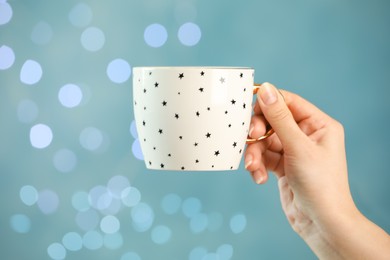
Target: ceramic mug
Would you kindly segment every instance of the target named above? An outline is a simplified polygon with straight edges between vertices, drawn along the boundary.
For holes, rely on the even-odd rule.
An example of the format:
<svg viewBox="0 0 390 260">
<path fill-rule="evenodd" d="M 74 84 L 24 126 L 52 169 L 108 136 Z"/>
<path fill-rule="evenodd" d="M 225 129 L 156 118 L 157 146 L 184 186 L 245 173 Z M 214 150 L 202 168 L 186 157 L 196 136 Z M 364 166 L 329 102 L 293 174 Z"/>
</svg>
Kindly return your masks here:
<svg viewBox="0 0 390 260">
<path fill-rule="evenodd" d="M 134 67 L 133 72 L 133 101 L 136 126 L 145 164 L 148 169 L 165 170 L 196 171 L 231 170 L 236 170 L 239 166 L 246 142 L 254 142 L 265 138 L 272 134 L 272 129 L 268 130 L 266 134 L 258 139 L 247 139 L 251 119 L 253 94 L 258 90 L 258 84 L 254 84 L 254 69 L 245 67 Z"/>
</svg>

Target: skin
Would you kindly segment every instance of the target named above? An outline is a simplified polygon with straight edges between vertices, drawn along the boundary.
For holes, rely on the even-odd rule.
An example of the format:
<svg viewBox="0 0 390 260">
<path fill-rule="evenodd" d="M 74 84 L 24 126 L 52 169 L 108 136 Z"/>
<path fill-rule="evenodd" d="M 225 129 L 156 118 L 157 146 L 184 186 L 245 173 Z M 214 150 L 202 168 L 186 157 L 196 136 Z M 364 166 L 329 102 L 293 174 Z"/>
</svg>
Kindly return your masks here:
<svg viewBox="0 0 390 260">
<path fill-rule="evenodd" d="M 265 133 L 266 120 L 276 132 L 265 140 L 248 145 L 245 155 L 245 167 L 251 174 L 254 181 L 258 184 L 264 184 L 269 177 L 268 171 L 272 171 L 277 176 L 281 202 L 283 210 L 293 230 L 299 234 L 317 256 L 321 259 L 390 259 L 390 237 L 386 232 L 362 215 L 355 205 L 350 191 L 344 141 L 344 130 L 341 124 L 298 95 L 282 90 L 278 91 L 271 83 L 263 83 L 259 90 L 249 133 L 252 138 L 258 138 Z"/>
</svg>

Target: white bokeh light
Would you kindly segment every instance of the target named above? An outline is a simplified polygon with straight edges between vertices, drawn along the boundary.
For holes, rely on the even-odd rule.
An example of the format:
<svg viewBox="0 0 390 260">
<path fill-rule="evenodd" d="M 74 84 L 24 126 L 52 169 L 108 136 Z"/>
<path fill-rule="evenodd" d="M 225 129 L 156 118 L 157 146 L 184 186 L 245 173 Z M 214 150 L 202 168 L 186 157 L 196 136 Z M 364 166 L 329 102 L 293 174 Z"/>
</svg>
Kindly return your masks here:
<svg viewBox="0 0 390 260">
<path fill-rule="evenodd" d="M 127 252 L 125 253 L 121 256 L 120 260 L 141 260 L 141 257 L 139 256 L 140 255 L 134 252 Z"/>
<path fill-rule="evenodd" d="M 31 221 L 29 217 L 23 214 L 16 214 L 11 216 L 10 221 L 11 228 L 16 232 L 18 233 L 22 233 L 24 234 L 29 232 L 31 228 Z"/>
<path fill-rule="evenodd" d="M 109 234 L 105 234 L 104 237 L 104 246 L 109 249 L 114 250 L 119 249 L 123 244 L 123 236 L 120 234 L 122 233 L 116 232 L 118 233 Z"/>
<path fill-rule="evenodd" d="M 140 160 L 144 160 L 144 156 L 142 151 L 140 143 L 138 138 L 136 139 L 135 139 L 132 145 L 132 152 L 136 159 Z"/>
<path fill-rule="evenodd" d="M 127 177 L 121 175 L 117 175 L 112 177 L 111 177 L 107 184 L 107 188 L 109 192 L 114 198 L 121 199 L 122 193 L 126 188 L 130 187 L 130 183 Z"/>
<path fill-rule="evenodd" d="M 112 82 L 117 83 L 123 83 L 127 81 L 130 78 L 131 74 L 131 67 L 128 62 L 122 59 L 118 58 L 111 61 L 108 65 L 106 71 L 108 77 Z"/>
<path fill-rule="evenodd" d="M 38 200 L 38 191 L 33 186 L 29 185 L 24 185 L 20 190 L 19 195 L 21 200 L 25 205 L 30 206 L 34 205 Z"/>
<path fill-rule="evenodd" d="M 170 239 L 172 235 L 172 232 L 170 228 L 166 226 L 162 225 L 161 225 L 154 227 L 151 232 L 151 238 L 154 243 L 159 244 L 163 244 L 167 243 Z"/>
<path fill-rule="evenodd" d="M 20 79 L 22 83 L 29 85 L 33 85 L 39 82 L 41 78 L 43 73 L 41 65 L 36 61 L 32 60 L 26 60 L 24 64 L 22 66 L 20 73 Z"/>
<path fill-rule="evenodd" d="M 183 45 L 190 46 L 192 46 L 197 45 L 201 38 L 201 31 L 198 25 L 194 23 L 184 23 L 179 29 L 178 33 L 178 37 L 180 41 Z"/>
<path fill-rule="evenodd" d="M 216 252 L 218 255 L 220 260 L 228 260 L 232 258 L 233 254 L 233 246 L 229 244 L 224 244 L 220 246 L 219 246 Z"/>
<path fill-rule="evenodd" d="M 131 211 L 131 215 L 133 227 L 136 231 L 140 232 L 144 232 L 148 230 L 149 230 L 153 223 L 154 219 L 154 212 L 153 210 L 148 204 L 144 203 L 140 203 L 133 207 Z"/>
<path fill-rule="evenodd" d="M 189 254 L 188 260 L 203 260 L 203 257 L 207 255 L 207 249 L 203 247 L 196 247 L 192 249 Z"/>
<path fill-rule="evenodd" d="M 59 199 L 57 193 L 51 190 L 44 190 L 39 192 L 38 200 L 37 202 L 38 206 L 42 213 L 46 214 L 46 215 L 54 213 L 56 211 L 57 211 L 59 204 Z"/>
<path fill-rule="evenodd" d="M 84 27 L 88 25 L 91 22 L 93 15 L 91 8 L 85 3 L 82 2 L 77 4 L 70 11 L 68 16 L 69 20 L 73 26 L 80 27 Z"/>
<path fill-rule="evenodd" d="M 88 51 L 95 52 L 99 50 L 104 46 L 105 42 L 105 36 L 102 30 L 96 27 L 88 27 L 88 28 L 84 30 L 81 36 L 81 43 L 84 48 Z"/>
<path fill-rule="evenodd" d="M 104 139 L 102 132 L 98 129 L 94 127 L 86 127 L 88 128 L 84 128 L 80 134 L 79 139 L 79 141 L 82 147 L 90 151 L 94 151 L 98 150 L 101 146 L 103 142 L 103 137 Z"/>
<path fill-rule="evenodd" d="M 31 34 L 31 39 L 35 44 L 42 45 L 48 44 L 52 38 L 53 33 L 52 29 L 50 25 L 44 21 L 40 21 L 34 26 L 32 31 Z"/>
<path fill-rule="evenodd" d="M 76 210 L 81 211 L 87 211 L 90 207 L 90 206 L 88 198 L 88 193 L 84 191 L 79 191 L 75 193 L 74 193 L 72 197 L 72 205 Z"/>
<path fill-rule="evenodd" d="M 137 188 L 133 187 L 128 187 L 124 189 L 121 194 L 123 204 L 128 207 L 132 207 L 136 205 L 140 202 L 141 198 L 141 194 L 139 190 Z"/>
<path fill-rule="evenodd" d="M 34 101 L 27 99 L 23 99 L 25 100 L 20 101 L 18 105 L 17 112 L 18 118 L 20 122 L 25 123 L 30 123 L 34 121 L 37 117 L 39 112 L 36 104 Z"/>
<path fill-rule="evenodd" d="M 78 86 L 74 84 L 67 84 L 62 87 L 61 88 L 58 94 L 58 98 L 61 104 L 66 107 L 71 108 L 78 106 L 82 100 L 83 96 L 83 94 L 79 86 Z"/>
<path fill-rule="evenodd" d="M 72 151 L 68 149 L 59 149 L 54 155 L 53 159 L 53 163 L 56 169 L 60 172 L 67 173 L 67 172 L 71 172 L 75 167 L 77 163 L 77 159 L 76 154 Z"/>
<path fill-rule="evenodd" d="M 198 198 L 192 197 L 190 197 L 183 201 L 182 206 L 182 211 L 183 213 L 186 217 L 191 218 L 197 214 L 200 213 L 202 206 L 201 202 Z"/>
<path fill-rule="evenodd" d="M 53 138 L 53 134 L 52 131 L 50 127 L 44 124 L 35 124 L 30 130 L 30 141 L 32 146 L 36 148 L 41 149 L 45 148 L 51 144 Z"/>
<path fill-rule="evenodd" d="M 84 247 L 90 250 L 96 250 L 102 247 L 103 245 L 103 237 L 99 232 L 92 230 L 90 231 L 88 231 L 83 237 L 83 243 Z"/>
<path fill-rule="evenodd" d="M 66 250 L 62 244 L 58 243 L 53 243 L 47 248 L 47 252 L 50 258 L 54 260 L 61 260 L 66 258 Z"/>
<path fill-rule="evenodd" d="M 99 215 L 97 211 L 93 209 L 90 209 L 85 211 L 77 213 L 75 219 L 76 223 L 82 230 L 87 231 L 93 230 L 99 225 L 100 219 Z"/>
<path fill-rule="evenodd" d="M 100 227 L 102 231 L 103 232 L 107 234 L 112 234 L 117 232 L 120 228 L 120 223 L 118 219 L 114 216 L 113 215 L 110 215 L 103 217 L 100 223 Z"/>
<path fill-rule="evenodd" d="M 179 211 L 182 201 L 181 197 L 178 195 L 174 193 L 172 193 L 164 196 L 161 202 L 161 206 L 164 212 L 167 214 L 171 215 L 176 213 Z"/>
<path fill-rule="evenodd" d="M 1 2 L 0 0 L 0 25 L 3 25 L 8 23 L 11 19 L 13 15 L 13 11 L 11 6 L 6 2 Z"/>
<path fill-rule="evenodd" d="M 207 228 L 208 223 L 208 219 L 207 215 L 202 213 L 199 213 L 193 216 L 192 217 L 190 221 L 190 228 L 193 233 L 199 233 L 203 231 Z"/>
<path fill-rule="evenodd" d="M 166 31 L 165 27 L 160 24 L 154 23 L 156 24 L 152 24 L 147 27 L 146 28 L 144 32 L 144 39 L 147 44 L 152 47 L 157 48 L 163 46 L 167 40 L 168 36 L 167 29 Z"/>
<path fill-rule="evenodd" d="M 81 236 L 78 233 L 74 232 L 68 232 L 63 236 L 62 243 L 67 250 L 73 251 L 77 251 L 81 249 L 83 245 L 83 241 Z"/>
<path fill-rule="evenodd" d="M 0 48 L 0 70 L 5 70 L 10 68 L 14 63 L 15 59 L 15 55 L 13 51 L 9 46 L 3 45 Z"/>
<path fill-rule="evenodd" d="M 230 219 L 230 227 L 231 231 L 235 234 L 241 233 L 246 228 L 247 220 L 245 215 L 240 213 L 235 215 Z"/>
</svg>

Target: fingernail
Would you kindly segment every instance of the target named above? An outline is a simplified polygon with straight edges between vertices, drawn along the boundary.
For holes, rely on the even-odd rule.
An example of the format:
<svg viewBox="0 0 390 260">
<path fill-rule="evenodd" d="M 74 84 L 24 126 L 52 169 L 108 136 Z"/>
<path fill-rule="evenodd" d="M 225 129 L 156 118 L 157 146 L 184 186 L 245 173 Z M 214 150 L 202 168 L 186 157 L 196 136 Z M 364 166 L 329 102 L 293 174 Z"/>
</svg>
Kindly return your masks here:
<svg viewBox="0 0 390 260">
<path fill-rule="evenodd" d="M 257 184 L 261 184 L 263 180 L 262 176 L 258 176 L 260 177 L 256 177 L 258 178 L 255 180 Z"/>
<path fill-rule="evenodd" d="M 254 130 L 254 128 L 253 124 L 250 125 L 249 136 L 252 137 L 252 134 Z"/>
<path fill-rule="evenodd" d="M 245 169 L 246 169 L 252 164 L 253 160 L 253 156 L 251 154 L 247 154 L 245 158 Z"/>
<path fill-rule="evenodd" d="M 264 104 L 269 105 L 270 105 L 276 102 L 277 100 L 277 93 L 276 93 L 274 88 L 268 83 L 263 83 L 260 88 L 260 96 Z"/>
</svg>

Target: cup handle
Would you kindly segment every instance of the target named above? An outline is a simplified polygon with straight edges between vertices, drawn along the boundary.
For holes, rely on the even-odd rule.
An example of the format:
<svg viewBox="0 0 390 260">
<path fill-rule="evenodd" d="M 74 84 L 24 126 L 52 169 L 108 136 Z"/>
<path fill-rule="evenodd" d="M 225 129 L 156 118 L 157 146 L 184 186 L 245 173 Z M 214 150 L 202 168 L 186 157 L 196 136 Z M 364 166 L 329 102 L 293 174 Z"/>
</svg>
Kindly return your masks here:
<svg viewBox="0 0 390 260">
<path fill-rule="evenodd" d="M 250 138 L 248 135 L 246 142 L 246 144 L 250 144 L 255 143 L 257 142 L 265 139 L 272 135 L 274 132 L 274 131 L 271 126 L 270 126 L 267 121 L 266 132 L 263 136 L 262 136 L 258 138 Z M 259 88 L 262 85 L 257 83 L 256 83 L 254 84 L 253 95 L 254 95 L 258 92 Z"/>
</svg>

